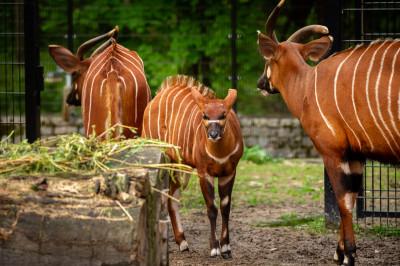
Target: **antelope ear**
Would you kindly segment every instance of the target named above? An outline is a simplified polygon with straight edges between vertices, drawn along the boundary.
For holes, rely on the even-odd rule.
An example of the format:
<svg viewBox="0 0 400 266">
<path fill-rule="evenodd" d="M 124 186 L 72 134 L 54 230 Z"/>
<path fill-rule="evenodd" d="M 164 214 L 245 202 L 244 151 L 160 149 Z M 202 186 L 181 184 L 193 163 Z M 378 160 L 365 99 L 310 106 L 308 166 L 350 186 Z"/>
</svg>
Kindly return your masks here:
<svg viewBox="0 0 400 266">
<path fill-rule="evenodd" d="M 195 101 L 195 103 L 199 106 L 200 110 L 202 110 L 204 109 L 204 105 L 205 103 L 203 95 L 199 92 L 197 87 L 192 87 L 191 89 L 191 93 Z"/>
<path fill-rule="evenodd" d="M 305 60 L 309 59 L 314 62 L 317 62 L 323 58 L 331 48 L 333 40 L 333 36 L 324 36 L 319 39 L 311 41 L 306 44 L 302 46 L 300 52 Z"/>
<path fill-rule="evenodd" d="M 275 56 L 278 46 L 278 44 L 273 40 L 269 37 L 265 35 L 260 32 L 258 32 L 258 38 L 257 42 L 259 47 L 259 51 L 260 53 L 264 58 L 264 59 L 269 60 Z"/>
<path fill-rule="evenodd" d="M 48 46 L 49 50 L 49 53 L 56 63 L 59 66 L 64 70 L 69 73 L 79 70 L 81 66 L 79 58 L 73 54 L 67 49 L 61 46 L 55 45 L 50 45 Z"/>
<path fill-rule="evenodd" d="M 229 111 L 231 109 L 235 102 L 237 97 L 237 90 L 233 89 L 229 89 L 228 94 L 225 98 L 224 101 L 225 105 Z"/>
</svg>

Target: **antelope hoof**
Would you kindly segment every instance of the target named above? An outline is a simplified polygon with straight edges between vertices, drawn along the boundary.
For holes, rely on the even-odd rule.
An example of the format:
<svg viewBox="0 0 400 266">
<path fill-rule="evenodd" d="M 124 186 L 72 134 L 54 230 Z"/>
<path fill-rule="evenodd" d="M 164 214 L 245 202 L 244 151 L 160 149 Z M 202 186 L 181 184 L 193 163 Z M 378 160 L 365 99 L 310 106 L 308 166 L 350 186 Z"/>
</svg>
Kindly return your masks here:
<svg viewBox="0 0 400 266">
<path fill-rule="evenodd" d="M 186 240 L 184 240 L 179 244 L 179 248 L 181 252 L 189 251 L 189 249 L 188 244 Z"/>
<path fill-rule="evenodd" d="M 346 255 L 344 256 L 343 265 L 346 266 L 354 266 L 355 264 L 355 259 L 353 254 L 349 254 L 351 255 Z"/>
<path fill-rule="evenodd" d="M 213 248 L 210 253 L 210 257 L 216 257 L 221 255 L 221 252 L 219 248 Z"/>
<path fill-rule="evenodd" d="M 230 259 L 232 258 L 232 254 L 231 252 L 230 245 L 228 244 L 226 244 L 222 246 L 221 251 L 221 255 L 223 259 Z"/>
<path fill-rule="evenodd" d="M 336 264 L 341 265 L 343 264 L 344 259 L 344 255 L 343 251 L 338 248 L 340 247 L 337 247 L 337 248 L 334 255 L 333 259 Z"/>
</svg>

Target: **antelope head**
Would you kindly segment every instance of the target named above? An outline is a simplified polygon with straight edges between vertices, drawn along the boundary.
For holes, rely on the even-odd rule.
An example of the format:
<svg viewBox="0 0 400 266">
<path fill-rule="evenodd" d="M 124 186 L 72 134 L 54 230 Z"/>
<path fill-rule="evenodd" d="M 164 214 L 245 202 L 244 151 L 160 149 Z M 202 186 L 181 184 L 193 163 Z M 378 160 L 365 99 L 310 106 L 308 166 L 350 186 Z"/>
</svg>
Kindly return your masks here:
<svg viewBox="0 0 400 266">
<path fill-rule="evenodd" d="M 203 96 L 196 88 L 192 88 L 191 92 L 193 97 L 203 116 L 202 121 L 204 128 L 207 134 L 207 138 L 212 142 L 216 142 L 223 137 L 224 131 L 226 125 L 227 117 L 229 114 L 232 107 L 236 100 L 237 95 L 237 91 L 234 89 L 229 89 L 228 94 L 224 99 L 210 99 Z"/>
<path fill-rule="evenodd" d="M 67 103 L 71 105 L 75 105 L 79 106 L 81 97 L 83 82 L 88 69 L 92 61 L 92 58 L 102 52 L 111 42 L 111 38 L 115 38 L 119 30 L 118 25 L 114 29 L 105 34 L 98 36 L 83 43 L 78 49 L 75 55 L 68 49 L 58 45 L 48 45 L 50 55 L 54 60 L 58 66 L 68 73 L 72 74 L 72 90 L 67 99 Z M 84 54 L 93 47 L 100 42 L 107 39 L 109 39 L 101 45 L 91 54 L 91 56 L 85 59 Z"/>
<path fill-rule="evenodd" d="M 258 88 L 264 96 L 270 94 L 279 93 L 282 83 L 285 79 L 286 70 L 290 69 L 293 65 L 302 62 L 306 64 L 307 59 L 317 63 L 330 50 L 333 39 L 329 34 L 328 28 L 321 25 L 309 25 L 298 30 L 294 33 L 284 42 L 279 42 L 276 37 L 274 30 L 277 18 L 285 0 L 281 0 L 268 17 L 265 28 L 265 34 L 258 31 L 258 42 L 259 51 L 265 60 L 265 65 L 264 70 L 257 83 Z M 314 40 L 305 44 L 299 42 L 312 34 L 326 35 L 318 39 Z"/>
</svg>

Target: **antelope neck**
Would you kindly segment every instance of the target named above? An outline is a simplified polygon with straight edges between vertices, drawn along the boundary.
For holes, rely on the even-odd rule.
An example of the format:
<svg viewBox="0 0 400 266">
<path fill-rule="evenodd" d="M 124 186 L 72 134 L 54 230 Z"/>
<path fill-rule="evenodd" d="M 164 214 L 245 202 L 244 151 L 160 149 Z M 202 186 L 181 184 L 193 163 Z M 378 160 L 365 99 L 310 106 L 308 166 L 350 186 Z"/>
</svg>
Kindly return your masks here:
<svg viewBox="0 0 400 266">
<path fill-rule="evenodd" d="M 280 91 L 282 96 L 290 111 L 295 117 L 300 118 L 302 114 L 303 108 L 304 99 L 307 93 L 308 83 L 309 85 L 309 80 L 312 80 L 313 68 L 304 63 L 305 64 L 297 64 L 291 72 L 289 76 L 287 73 L 283 79 L 282 86 L 283 87 Z"/>
</svg>

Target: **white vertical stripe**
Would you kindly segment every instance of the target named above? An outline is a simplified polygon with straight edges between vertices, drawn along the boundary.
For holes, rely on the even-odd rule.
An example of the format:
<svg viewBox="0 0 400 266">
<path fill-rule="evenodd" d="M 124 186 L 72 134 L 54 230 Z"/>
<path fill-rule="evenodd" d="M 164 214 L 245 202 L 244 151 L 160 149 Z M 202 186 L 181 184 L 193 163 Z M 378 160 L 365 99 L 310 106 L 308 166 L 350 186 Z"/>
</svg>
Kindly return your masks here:
<svg viewBox="0 0 400 266">
<path fill-rule="evenodd" d="M 383 46 L 386 42 L 384 42 L 377 48 L 376 48 L 372 56 L 368 70 L 366 78 L 366 98 L 369 110 L 375 124 L 375 125 L 378 129 L 382 135 L 385 141 L 392 152 L 396 157 L 396 158 L 400 159 L 393 149 L 383 130 L 378 123 L 378 122 L 373 112 L 370 101 L 369 90 L 369 81 L 371 73 L 372 68 L 375 62 L 375 58 L 377 53 Z"/>
<path fill-rule="evenodd" d="M 359 64 L 364 55 L 372 46 L 373 45 L 369 45 L 364 51 L 359 58 L 355 66 L 353 74 L 352 83 L 352 102 L 355 116 L 357 120 L 359 126 L 360 126 L 368 140 L 372 152 L 374 150 L 374 146 L 372 141 L 363 125 L 360 120 L 356 106 L 355 101 L 355 79 L 357 72 Z M 358 46 L 360 47 L 354 48 L 357 49 L 363 46 Z"/>
<path fill-rule="evenodd" d="M 150 139 L 153 139 L 151 125 L 152 118 L 151 117 L 151 113 L 153 112 L 152 107 L 153 104 L 155 100 L 154 98 L 150 103 L 148 107 L 149 108 L 145 108 L 148 110 L 148 130 Z"/>
<path fill-rule="evenodd" d="M 89 135 L 90 127 L 91 115 L 92 101 L 93 97 L 92 96 L 94 84 L 95 79 L 96 81 L 97 76 L 108 62 L 109 61 L 105 61 L 103 65 L 101 66 L 93 77 L 90 77 L 91 81 L 90 91 L 89 98 L 88 116 L 88 120 L 86 126 L 86 133 L 87 137 Z M 89 79 L 89 76 L 86 76 L 86 79 Z M 83 106 L 86 107 L 85 103 Z M 86 92 L 86 89 L 85 90 Z"/>
<path fill-rule="evenodd" d="M 334 96 L 336 107 L 340 116 L 352 133 L 357 141 L 358 145 L 360 148 L 361 151 L 361 143 L 358 137 L 354 131 L 347 122 L 342 113 L 339 107 L 337 97 L 337 83 L 339 74 L 341 69 L 343 65 L 351 56 L 356 50 L 357 49 L 353 49 L 339 65 L 336 71 L 336 72 L 334 80 Z"/>
<path fill-rule="evenodd" d="M 202 123 L 199 123 L 195 132 L 193 145 L 192 160 L 195 164 L 194 156 L 196 153 L 196 149 L 198 149 L 197 144 L 197 139 L 199 138 L 198 131 L 199 129 L 202 125 Z M 196 120 L 195 118 L 194 120 Z"/>
<path fill-rule="evenodd" d="M 193 114 L 195 113 L 197 106 L 194 104 L 191 105 L 191 110 L 192 110 L 186 125 L 185 131 L 184 142 L 184 148 L 186 148 L 186 153 L 188 157 L 189 155 L 189 148 L 194 145 L 190 141 L 190 137 L 191 137 L 190 133 L 193 127 Z"/>
<path fill-rule="evenodd" d="M 317 73 L 317 67 L 319 66 L 315 66 L 314 71 L 315 78 L 314 79 L 314 90 L 317 106 L 319 110 L 319 112 L 324 121 L 326 125 L 330 130 L 332 132 L 333 136 L 336 136 L 334 129 L 331 124 L 326 117 L 323 112 L 321 108 L 318 100 L 317 87 L 317 82 L 318 78 Z"/>
<path fill-rule="evenodd" d="M 129 68 L 121 61 L 117 58 L 116 57 L 112 57 L 121 64 L 132 76 L 135 86 L 134 90 L 135 94 L 135 123 L 137 120 L 137 105 L 138 91 L 138 83 L 135 75 L 131 69 Z"/>
<path fill-rule="evenodd" d="M 392 84 L 395 71 L 395 65 L 397 61 L 398 55 L 400 51 L 400 48 L 397 48 L 397 50 L 393 58 L 391 66 L 391 72 L 389 80 L 388 93 L 388 111 L 391 121 L 391 123 L 396 133 L 398 138 L 400 139 L 400 133 L 398 129 L 398 126 L 396 126 L 395 119 L 391 109 L 392 105 L 392 96 L 391 98 L 392 90 Z M 400 119 L 400 108 L 398 108 L 399 112 L 399 121 Z M 397 40 L 394 42 L 399 43 L 400 40 Z M 398 76 L 397 76 L 398 78 L 400 77 Z"/>
<path fill-rule="evenodd" d="M 181 141 L 180 136 L 180 134 L 182 130 L 182 123 L 184 119 L 187 123 L 186 117 L 186 113 L 190 104 L 188 104 L 192 101 L 187 102 L 186 99 L 188 97 L 192 94 L 188 93 L 187 94 L 182 100 L 181 103 L 182 103 L 187 106 L 186 107 L 181 116 L 180 110 L 181 106 L 179 109 L 177 113 L 177 117 L 179 116 L 180 120 L 179 126 L 177 128 L 176 125 L 176 118 L 175 122 L 173 135 L 173 139 L 174 139 L 175 133 L 175 129 L 179 130 L 178 131 L 177 140 L 179 146 L 181 146 L 181 150 L 182 150 L 184 146 L 182 145 L 185 144 Z"/>
<path fill-rule="evenodd" d="M 392 42 L 385 50 L 382 56 L 380 64 L 380 68 L 378 74 L 377 80 L 375 86 L 375 98 L 377 106 L 378 113 L 380 120 L 384 126 L 384 127 L 388 132 L 392 141 L 393 141 L 397 148 L 398 151 L 399 149 L 399 147 L 397 142 L 393 136 L 392 133 L 385 122 L 382 114 L 381 109 L 379 98 L 379 88 L 381 76 L 384 64 L 384 60 L 386 56 L 387 52 L 390 48 L 391 46 L 395 44 L 395 42 Z M 390 102 L 390 97 L 388 97 L 389 99 Z"/>
</svg>

